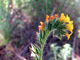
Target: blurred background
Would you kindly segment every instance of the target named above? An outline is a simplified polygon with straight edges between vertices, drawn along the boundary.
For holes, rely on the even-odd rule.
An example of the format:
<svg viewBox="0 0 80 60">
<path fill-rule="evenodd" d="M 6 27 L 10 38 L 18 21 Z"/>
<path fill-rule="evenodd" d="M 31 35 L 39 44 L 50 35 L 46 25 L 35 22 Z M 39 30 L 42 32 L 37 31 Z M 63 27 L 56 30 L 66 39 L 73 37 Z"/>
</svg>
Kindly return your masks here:
<svg viewBox="0 0 80 60">
<path fill-rule="evenodd" d="M 50 36 L 48 42 L 47 40 L 47 45 L 45 49 L 44 56 L 45 57 L 44 60 L 50 60 L 48 59 L 52 56 L 48 54 L 50 51 L 50 47 L 48 46 L 52 43 L 57 42 L 59 46 L 62 46 L 64 44 L 69 43 L 74 50 L 73 53 L 74 51 L 74 56 L 78 59 L 80 60 L 80 0 L 0 0 L 0 60 L 20 60 L 25 59 L 32 60 L 34 59 L 30 56 L 30 52 L 31 53 L 29 48 L 31 43 L 36 44 L 38 44 L 36 38 L 36 32 L 38 32 L 38 26 L 40 23 L 38 22 L 43 21 L 44 23 L 45 19 L 45 18 L 47 14 L 50 15 L 58 14 L 60 16 L 61 13 L 65 13 L 66 16 L 67 14 L 71 17 L 70 19 L 74 21 L 74 30 L 72 35 L 70 39 L 71 40 L 66 40 L 64 37 L 62 40 L 56 39 L 54 41 L 52 36 Z M 72 58 L 68 59 L 70 60 Z"/>
</svg>

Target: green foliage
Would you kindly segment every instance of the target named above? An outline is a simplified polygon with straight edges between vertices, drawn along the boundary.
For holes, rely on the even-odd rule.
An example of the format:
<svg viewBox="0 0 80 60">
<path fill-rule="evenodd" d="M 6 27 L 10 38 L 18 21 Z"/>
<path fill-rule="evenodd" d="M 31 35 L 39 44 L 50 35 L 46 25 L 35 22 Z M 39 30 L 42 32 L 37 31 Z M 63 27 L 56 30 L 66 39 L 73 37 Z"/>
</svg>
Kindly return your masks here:
<svg viewBox="0 0 80 60">
<path fill-rule="evenodd" d="M 63 47 L 58 46 L 56 45 L 58 44 L 54 43 L 50 45 L 51 49 L 51 52 L 52 50 L 54 55 L 53 59 L 56 60 L 68 60 L 66 59 L 71 57 L 71 53 L 72 49 L 70 45 L 71 44 L 67 44 L 63 45 Z M 53 57 L 49 58 L 52 59 L 52 58 Z"/>
<path fill-rule="evenodd" d="M 13 0 L 15 1 L 11 0 L 0 0 L 0 20 L 6 20 L 10 19 L 11 13 L 15 14 L 14 13 L 16 9 L 22 10 L 23 8 L 25 11 L 25 7 L 26 9 L 30 4 L 29 5 L 29 0 Z M 15 10 L 14 11 L 14 9 L 15 9 Z"/>
<path fill-rule="evenodd" d="M 77 22 L 80 23 L 80 17 L 78 17 Z"/>
<path fill-rule="evenodd" d="M 8 43 L 11 35 L 10 34 L 11 30 L 10 32 L 10 27 L 11 27 L 9 23 L 5 21 L 1 22 L 0 23 L 0 42 L 1 42 L 0 46 L 6 45 L 6 43 Z"/>
<path fill-rule="evenodd" d="M 80 16 L 77 20 L 78 26 L 78 36 L 76 37 L 80 38 L 80 32 L 79 34 L 80 30 L 80 26 L 79 28 L 80 24 Z"/>
<path fill-rule="evenodd" d="M 9 21 L 6 20 L 2 21 L 0 23 L 0 42 L 1 42 L 0 46 L 3 46 L 7 44 L 7 42 L 8 44 L 11 38 L 11 36 L 13 32 L 17 27 L 20 23 L 20 20 L 19 22 L 17 21 L 12 22 L 14 23 L 9 23 Z"/>
<path fill-rule="evenodd" d="M 63 47 L 60 51 L 60 55 L 58 55 L 61 59 L 63 57 L 64 60 L 68 60 L 66 59 L 71 57 L 71 53 L 72 49 L 70 45 L 71 44 L 67 44 L 63 45 Z M 64 54 L 64 55 L 63 56 L 63 54 Z"/>
<path fill-rule="evenodd" d="M 49 11 L 52 11 L 53 7 L 52 6 L 52 2 L 55 2 L 52 0 L 33 0 L 31 1 L 30 1 L 32 5 L 33 8 L 37 8 L 35 9 L 36 11 L 38 16 L 42 15 L 42 16 L 46 15 L 47 12 L 47 14 L 50 13 L 48 14 L 52 13 Z M 39 7 L 39 8 L 38 9 L 38 7 Z M 45 15 L 43 15 L 43 14 L 44 14 Z"/>
<path fill-rule="evenodd" d="M 33 12 L 32 12 L 34 16 L 38 16 L 39 20 L 40 20 L 44 19 L 46 14 L 50 15 L 54 8 L 56 7 L 57 9 L 53 12 L 56 13 L 60 13 L 64 12 L 65 13 L 70 14 L 70 17 L 75 17 L 77 13 L 79 16 L 80 13 L 79 12 L 80 8 L 79 10 L 80 6 L 80 1 L 78 0 L 77 1 L 71 0 L 65 0 L 67 1 L 63 0 L 54 0 L 56 1 L 52 0 L 30 0 L 31 5 L 30 5 L 32 9 Z M 35 11 L 36 11 L 36 12 L 35 13 Z M 74 11 L 75 11 L 75 12 L 74 13 Z"/>
<path fill-rule="evenodd" d="M 52 59 L 57 60 L 57 59 L 59 52 L 58 51 L 61 47 L 60 46 L 56 46 L 56 43 L 52 44 L 49 46 L 51 47 L 51 51 L 53 51 L 54 55 L 54 57 L 49 58 Z"/>
<path fill-rule="evenodd" d="M 4 46 L 5 45 L 10 41 L 11 35 L 14 30 L 15 28 L 16 30 L 17 25 L 20 24 L 22 25 L 23 24 L 22 21 L 18 20 L 19 19 L 14 19 L 14 22 L 12 21 L 14 17 L 16 10 L 19 10 L 17 9 L 21 10 L 26 7 L 26 3 L 30 1 L 26 0 L 18 0 L 20 1 L 16 0 L 12 1 L 14 0 L 0 0 L 0 42 L 1 42 L 0 46 Z M 24 5 L 24 3 L 25 3 L 25 4 Z M 18 12 L 17 11 L 17 13 L 18 13 Z"/>
<path fill-rule="evenodd" d="M 64 13 L 64 10 L 66 14 L 67 13 L 74 17 L 75 17 L 75 14 L 80 14 L 79 11 L 79 9 L 80 5 L 79 7 L 80 1 L 76 2 L 78 1 L 70 0 L 66 0 L 68 1 L 62 0 L 54 0 L 56 1 L 50 0 L 18 0 L 20 1 L 16 0 L 12 1 L 14 0 L 0 0 L 0 20 L 7 19 L 11 18 L 10 17 L 10 12 L 11 14 L 12 10 L 16 9 L 15 10 L 18 9 L 27 13 L 27 14 L 31 14 L 31 16 L 39 16 L 37 17 L 41 20 L 43 17 L 44 19 L 46 14 L 50 15 L 51 13 L 51 12 L 55 6 L 57 6 L 57 10 L 55 10 L 55 13 L 61 13 L 63 11 Z M 77 12 L 72 11 L 74 10 Z M 16 11 L 12 11 L 14 12 Z"/>
</svg>

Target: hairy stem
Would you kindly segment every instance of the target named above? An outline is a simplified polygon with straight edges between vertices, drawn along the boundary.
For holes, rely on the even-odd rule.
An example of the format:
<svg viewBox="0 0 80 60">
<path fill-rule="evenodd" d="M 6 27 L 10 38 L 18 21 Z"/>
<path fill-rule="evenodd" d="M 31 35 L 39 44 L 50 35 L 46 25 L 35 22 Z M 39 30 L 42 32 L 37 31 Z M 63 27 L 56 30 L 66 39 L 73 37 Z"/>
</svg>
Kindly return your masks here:
<svg viewBox="0 0 80 60">
<path fill-rule="evenodd" d="M 48 36 L 43 39 L 44 41 L 42 45 L 41 46 L 41 53 L 40 60 L 44 59 L 43 58 L 43 51 L 46 44 L 47 39 L 49 35 L 53 32 L 53 30 L 51 31 L 47 31 L 46 35 L 44 36 Z"/>
<path fill-rule="evenodd" d="M 54 56 L 55 60 L 57 60 L 56 53 L 56 51 L 54 51 Z"/>
</svg>

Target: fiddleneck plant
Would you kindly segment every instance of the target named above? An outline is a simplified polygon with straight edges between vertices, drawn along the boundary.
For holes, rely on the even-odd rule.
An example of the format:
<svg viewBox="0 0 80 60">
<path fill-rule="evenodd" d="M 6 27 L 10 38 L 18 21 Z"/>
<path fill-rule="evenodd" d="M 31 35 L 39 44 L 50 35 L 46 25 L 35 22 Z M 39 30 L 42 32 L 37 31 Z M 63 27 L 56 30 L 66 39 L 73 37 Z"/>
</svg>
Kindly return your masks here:
<svg viewBox="0 0 80 60">
<path fill-rule="evenodd" d="M 39 27 L 39 33 L 37 33 L 37 39 L 38 43 L 42 46 L 40 48 L 36 43 L 35 45 L 31 44 L 31 49 L 30 47 L 31 51 L 31 55 L 34 59 L 35 60 L 42 60 L 43 56 L 43 52 L 44 46 L 48 37 L 50 34 L 51 33 L 53 33 L 53 36 L 55 36 L 61 39 L 64 35 L 65 36 L 68 38 L 68 41 L 73 32 L 73 27 L 74 29 L 73 25 L 73 21 L 70 21 L 70 17 L 68 15 L 66 16 L 65 17 L 64 13 L 61 13 L 60 19 L 56 13 L 54 17 L 53 15 L 49 18 L 48 14 L 47 16 L 46 14 L 46 19 L 44 23 L 42 22 L 40 22 L 41 25 Z"/>
</svg>

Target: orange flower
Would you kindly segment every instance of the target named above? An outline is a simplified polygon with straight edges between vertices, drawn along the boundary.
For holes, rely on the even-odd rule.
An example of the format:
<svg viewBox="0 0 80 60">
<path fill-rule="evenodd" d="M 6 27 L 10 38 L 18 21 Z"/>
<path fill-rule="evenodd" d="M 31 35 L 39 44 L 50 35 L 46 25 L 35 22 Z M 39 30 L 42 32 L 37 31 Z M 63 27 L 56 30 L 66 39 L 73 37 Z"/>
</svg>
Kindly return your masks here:
<svg viewBox="0 0 80 60">
<path fill-rule="evenodd" d="M 55 14 L 55 18 L 58 18 L 58 16 L 59 15 Z"/>
<path fill-rule="evenodd" d="M 51 22 L 54 16 L 53 15 L 50 17 L 50 20 Z"/>
<path fill-rule="evenodd" d="M 43 30 L 44 24 L 45 23 L 41 22 L 40 23 L 42 27 L 42 32 Z"/>
<path fill-rule="evenodd" d="M 48 24 L 49 15 L 46 15 L 46 21 Z"/>
<path fill-rule="evenodd" d="M 42 31 L 42 26 L 38 26 L 39 28 L 39 34 L 41 29 Z"/>
<path fill-rule="evenodd" d="M 41 26 L 44 26 L 44 23 L 42 22 L 40 22 Z"/>
</svg>

